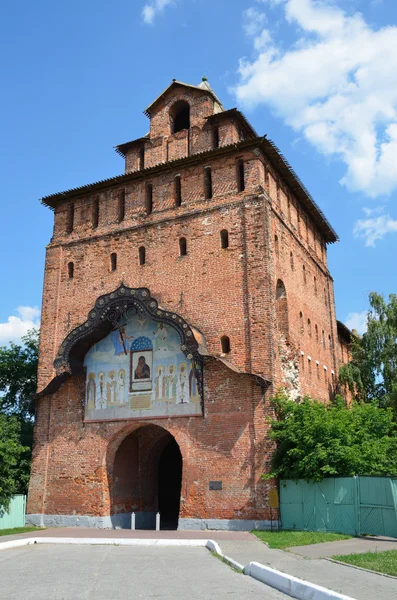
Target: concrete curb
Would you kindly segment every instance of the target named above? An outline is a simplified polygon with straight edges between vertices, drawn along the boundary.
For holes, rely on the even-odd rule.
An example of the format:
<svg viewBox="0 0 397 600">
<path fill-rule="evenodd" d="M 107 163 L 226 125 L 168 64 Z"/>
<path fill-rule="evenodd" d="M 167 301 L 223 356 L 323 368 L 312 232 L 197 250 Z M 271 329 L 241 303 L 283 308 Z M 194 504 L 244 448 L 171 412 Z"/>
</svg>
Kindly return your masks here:
<svg viewBox="0 0 397 600">
<path fill-rule="evenodd" d="M 232 567 L 298 600 L 354 600 L 352 598 L 276 570 L 256 562 L 251 562 L 245 567 L 233 559 L 224 554 L 219 544 L 215 540 L 155 539 L 98 538 L 75 538 L 45 537 L 28 537 L 30 538 L 16 539 L 0 543 L 0 550 L 36 544 L 69 544 L 133 546 L 183 547 L 204 547 L 215 553 Z"/>
<path fill-rule="evenodd" d="M 173 539 L 137 539 L 115 538 L 78 538 L 44 537 L 31 537 L 0 543 L 0 550 L 34 544 L 75 544 L 96 545 L 141 546 L 176 546 L 207 547 L 208 540 L 202 539 L 195 540 Z"/>
<path fill-rule="evenodd" d="M 328 589 L 284 573 L 256 562 L 250 562 L 244 569 L 244 574 L 249 575 L 262 582 L 294 598 L 301 600 L 355 600 L 350 597 L 338 593 Z"/>
</svg>

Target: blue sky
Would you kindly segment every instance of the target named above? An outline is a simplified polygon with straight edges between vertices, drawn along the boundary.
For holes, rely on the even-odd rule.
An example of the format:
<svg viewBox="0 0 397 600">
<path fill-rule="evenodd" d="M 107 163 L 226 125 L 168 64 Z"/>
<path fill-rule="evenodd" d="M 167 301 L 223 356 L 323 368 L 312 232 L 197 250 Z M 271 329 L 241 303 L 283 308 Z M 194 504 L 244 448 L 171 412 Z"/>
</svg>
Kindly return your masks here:
<svg viewBox="0 0 397 600">
<path fill-rule="evenodd" d="M 397 188 L 397 14 L 394 0 L 142 0 L 113 2 L 85 0 L 49 1 L 6 0 L 2 4 L 0 24 L 0 72 L 2 86 L 0 120 L 0 171 L 2 198 L 0 344 L 16 338 L 39 319 L 45 248 L 52 234 L 52 212 L 38 204 L 39 197 L 122 173 L 124 164 L 112 147 L 148 132 L 148 122 L 142 111 L 174 78 L 195 84 L 205 75 L 227 108 L 239 106 L 257 130 L 276 142 L 337 231 L 341 241 L 329 247 L 329 266 L 335 280 L 337 317 L 352 326 L 362 327 L 370 290 L 388 295 L 396 290 Z"/>
</svg>

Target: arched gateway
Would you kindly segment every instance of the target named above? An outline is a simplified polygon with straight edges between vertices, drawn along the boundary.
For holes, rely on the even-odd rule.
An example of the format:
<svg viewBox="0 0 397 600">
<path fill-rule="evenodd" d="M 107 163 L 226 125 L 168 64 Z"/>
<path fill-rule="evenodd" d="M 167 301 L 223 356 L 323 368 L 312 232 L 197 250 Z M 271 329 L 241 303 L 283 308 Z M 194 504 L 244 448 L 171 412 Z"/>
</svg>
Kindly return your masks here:
<svg viewBox="0 0 397 600">
<path fill-rule="evenodd" d="M 177 529 L 179 516 L 182 475 L 182 455 L 178 444 L 175 439 L 166 429 L 154 424 L 141 425 L 125 436 L 115 450 L 115 445 L 109 444 L 108 469 L 111 513 L 115 524 L 128 527 L 131 521 L 131 512 L 135 513 L 135 524 L 138 529 L 155 529 L 156 513 L 159 512 L 161 517 L 161 529 Z"/>
</svg>

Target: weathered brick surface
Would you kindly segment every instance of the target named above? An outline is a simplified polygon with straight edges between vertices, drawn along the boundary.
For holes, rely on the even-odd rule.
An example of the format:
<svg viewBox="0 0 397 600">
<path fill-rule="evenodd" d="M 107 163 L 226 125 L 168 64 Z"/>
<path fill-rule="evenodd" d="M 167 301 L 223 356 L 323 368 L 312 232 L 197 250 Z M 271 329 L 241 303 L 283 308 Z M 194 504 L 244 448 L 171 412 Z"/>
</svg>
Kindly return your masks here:
<svg viewBox="0 0 397 600">
<path fill-rule="evenodd" d="M 126 171 L 133 174 L 121 184 L 110 182 L 95 192 L 76 193 L 55 205 L 54 235 L 47 249 L 43 301 L 39 370 L 39 392 L 55 377 L 53 362 L 64 338 L 76 326 L 84 321 L 98 296 L 113 291 L 123 281 L 130 287 L 147 287 L 163 307 L 180 314 L 204 335 L 209 354 L 222 359 L 220 337 L 229 336 L 232 350 L 226 357 L 235 371 L 214 360 L 205 364 L 205 414 L 201 417 L 96 423 L 83 423 L 84 380 L 73 375 L 57 392 L 39 398 L 35 431 L 35 441 L 28 507 L 28 513 L 104 515 L 139 508 L 142 498 L 126 491 L 135 487 L 149 468 L 155 471 L 167 430 L 178 442 L 183 458 L 181 517 L 269 519 L 268 493 L 273 484 L 262 481 L 260 475 L 269 468 L 272 445 L 267 436 L 267 417 L 271 415 L 268 395 L 284 384 L 295 398 L 306 393 L 326 401 L 332 392 L 339 361 L 332 279 L 326 264 L 326 244 L 318 226 L 257 147 L 240 147 L 237 124 L 223 120 L 219 125 L 219 150 L 200 156 L 213 148 L 213 131 L 207 119 L 214 111 L 214 98 L 198 90 L 176 88 L 160 99 L 151 115 L 150 138 L 145 140 L 144 170 L 140 170 L 140 140 L 126 151 Z M 191 104 L 190 128 L 171 135 L 169 111 L 175 101 L 184 99 Z M 127 466 L 135 457 L 153 453 L 152 462 L 129 472 Z M 211 167 L 213 197 L 205 200 L 204 167 Z M 156 509 L 156 483 L 145 492 L 145 506 Z M 237 160 L 244 161 L 245 190 L 238 192 Z M 181 175 L 182 206 L 175 206 L 175 175 Z M 146 184 L 151 183 L 153 191 L 153 211 L 148 215 L 146 209 Z M 266 395 L 253 378 L 243 373 L 259 375 L 271 383 Z M 223 491 L 208 491 L 210 480 L 223 480 Z M 229 248 L 222 249 L 220 231 L 229 231 Z M 187 256 L 179 256 L 179 238 L 187 239 Z M 120 223 L 120 194 L 125 194 L 125 216 Z M 139 247 L 146 248 L 146 264 L 139 265 Z M 111 271 L 110 254 L 117 253 L 117 269 Z M 74 262 L 74 277 L 69 279 L 68 264 Z M 96 201 L 99 207 L 98 224 L 93 216 Z M 70 222 L 73 203 L 73 231 Z M 285 292 L 277 297 L 282 285 Z M 164 162 L 164 167 L 150 168 Z M 171 162 L 186 157 L 187 161 Z"/>
</svg>

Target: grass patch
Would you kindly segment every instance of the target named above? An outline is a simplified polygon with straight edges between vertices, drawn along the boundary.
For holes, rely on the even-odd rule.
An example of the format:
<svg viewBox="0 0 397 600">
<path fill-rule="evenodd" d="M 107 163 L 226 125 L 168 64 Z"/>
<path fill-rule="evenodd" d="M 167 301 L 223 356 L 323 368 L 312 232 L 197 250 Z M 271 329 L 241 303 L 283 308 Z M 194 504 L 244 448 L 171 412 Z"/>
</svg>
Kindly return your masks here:
<svg viewBox="0 0 397 600">
<path fill-rule="evenodd" d="M 39 530 L 36 528 L 38 527 L 23 527 L 19 528 L 1 529 L 0 530 L 0 536 L 12 535 L 16 534 L 20 534 Z M 40 528 L 40 532 L 41 531 L 45 528 Z"/>
<path fill-rule="evenodd" d="M 225 564 L 234 571 L 241 574 L 243 573 L 243 570 L 237 568 L 227 561 L 224 557 L 219 555 L 216 551 L 210 551 L 211 555 L 219 560 Z"/>
<path fill-rule="evenodd" d="M 369 552 L 360 554 L 342 555 L 338 555 L 331 557 L 336 560 L 359 567 L 383 573 L 397 577 L 397 550 L 388 550 L 390 551 L 376 552 Z"/>
<path fill-rule="evenodd" d="M 259 540 L 268 544 L 270 548 L 277 549 L 285 549 L 291 547 L 308 545 L 326 542 L 338 541 L 339 540 L 349 539 L 353 536 L 343 534 L 309 531 L 298 531 L 283 530 L 279 531 L 251 531 Z"/>
</svg>

